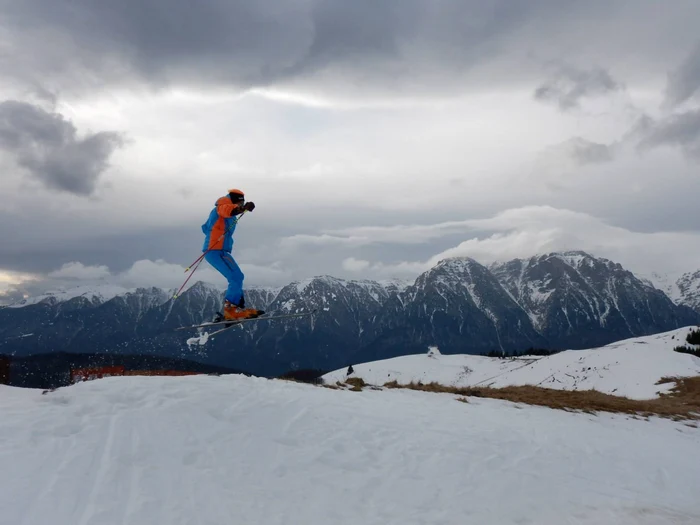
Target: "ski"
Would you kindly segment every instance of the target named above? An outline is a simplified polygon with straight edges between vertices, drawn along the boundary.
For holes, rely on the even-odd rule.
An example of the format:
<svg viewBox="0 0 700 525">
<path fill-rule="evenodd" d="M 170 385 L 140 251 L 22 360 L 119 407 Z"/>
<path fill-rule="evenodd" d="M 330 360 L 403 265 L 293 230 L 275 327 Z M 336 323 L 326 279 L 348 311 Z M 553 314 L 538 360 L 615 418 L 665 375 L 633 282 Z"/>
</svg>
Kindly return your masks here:
<svg viewBox="0 0 700 525">
<path fill-rule="evenodd" d="M 195 325 L 186 326 L 175 328 L 175 330 L 182 330 L 200 328 L 212 326 L 229 325 L 222 329 L 209 335 L 211 336 L 221 331 L 231 328 L 236 325 L 246 322 L 252 321 L 269 320 L 289 318 L 300 317 L 311 315 L 317 312 L 315 309 L 311 311 L 291 314 L 284 314 L 268 316 L 264 314 L 258 317 L 236 320 L 234 321 L 228 320 L 217 322 L 211 322 Z"/>
<path fill-rule="evenodd" d="M 235 323 L 226 326 L 209 334 L 204 335 L 206 339 L 208 342 L 208 339 L 213 337 L 216 335 L 226 331 L 232 328 L 233 328 L 239 324 L 239 322 L 233 322 Z"/>
</svg>

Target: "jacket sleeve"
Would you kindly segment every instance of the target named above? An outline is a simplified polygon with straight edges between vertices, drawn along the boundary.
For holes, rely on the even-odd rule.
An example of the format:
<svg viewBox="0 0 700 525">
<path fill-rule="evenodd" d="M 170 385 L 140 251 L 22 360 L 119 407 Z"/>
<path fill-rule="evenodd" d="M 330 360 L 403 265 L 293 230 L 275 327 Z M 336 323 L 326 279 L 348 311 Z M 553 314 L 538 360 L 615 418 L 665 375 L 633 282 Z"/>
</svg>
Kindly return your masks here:
<svg viewBox="0 0 700 525">
<path fill-rule="evenodd" d="M 217 203 L 217 212 L 220 217 L 226 218 L 230 218 L 238 214 L 242 211 L 239 206 L 234 204 L 228 199 L 223 200 Z"/>
</svg>

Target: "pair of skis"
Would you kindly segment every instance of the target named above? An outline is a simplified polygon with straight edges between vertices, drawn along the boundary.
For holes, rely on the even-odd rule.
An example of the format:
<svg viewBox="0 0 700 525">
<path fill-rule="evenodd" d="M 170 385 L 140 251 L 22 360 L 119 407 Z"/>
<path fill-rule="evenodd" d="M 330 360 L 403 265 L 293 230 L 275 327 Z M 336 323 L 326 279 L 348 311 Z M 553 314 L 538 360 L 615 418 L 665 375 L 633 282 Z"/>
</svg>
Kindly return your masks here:
<svg viewBox="0 0 700 525">
<path fill-rule="evenodd" d="M 288 314 L 283 314 L 271 316 L 267 316 L 264 314 L 258 317 L 242 319 L 233 321 L 228 320 L 217 322 L 209 322 L 196 325 L 185 326 L 176 328 L 176 330 L 198 329 L 213 326 L 219 326 L 224 325 L 224 327 L 207 335 L 207 337 L 211 337 L 215 335 L 230 329 L 238 325 L 246 322 L 255 321 L 268 320 L 285 319 L 312 315 L 318 311 L 315 309 L 307 312 Z"/>
</svg>

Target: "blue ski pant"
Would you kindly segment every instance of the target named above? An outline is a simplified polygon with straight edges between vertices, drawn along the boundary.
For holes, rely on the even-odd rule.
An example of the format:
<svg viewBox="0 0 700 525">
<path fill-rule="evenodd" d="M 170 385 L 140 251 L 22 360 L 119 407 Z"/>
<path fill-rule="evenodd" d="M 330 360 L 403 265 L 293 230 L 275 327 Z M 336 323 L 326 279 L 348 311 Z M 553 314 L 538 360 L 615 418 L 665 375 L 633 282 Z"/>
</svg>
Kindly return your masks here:
<svg viewBox="0 0 700 525">
<path fill-rule="evenodd" d="M 243 285 L 244 275 L 240 268 L 230 253 L 220 250 L 211 250 L 205 255 L 205 259 L 228 280 L 228 288 L 225 295 L 225 299 L 237 306 L 243 294 Z"/>
</svg>

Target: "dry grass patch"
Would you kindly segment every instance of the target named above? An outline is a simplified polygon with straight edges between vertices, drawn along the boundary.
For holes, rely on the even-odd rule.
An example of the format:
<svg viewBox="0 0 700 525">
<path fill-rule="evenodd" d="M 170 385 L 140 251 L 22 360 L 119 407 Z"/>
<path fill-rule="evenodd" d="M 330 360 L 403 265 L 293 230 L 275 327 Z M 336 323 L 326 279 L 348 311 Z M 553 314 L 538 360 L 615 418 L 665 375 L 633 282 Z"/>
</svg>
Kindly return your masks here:
<svg viewBox="0 0 700 525">
<path fill-rule="evenodd" d="M 481 387 L 454 387 L 442 385 L 434 382 L 425 384 L 415 383 L 400 385 L 395 381 L 385 383 L 384 388 L 404 388 L 421 391 L 456 394 L 462 396 L 491 398 L 570 411 L 577 411 L 589 413 L 603 412 L 622 413 L 647 417 L 656 416 L 678 420 L 700 420 L 700 376 L 690 378 L 664 378 L 656 384 L 675 382 L 673 389 L 668 393 L 662 395 L 658 398 L 649 400 L 635 400 L 624 397 L 606 394 L 594 390 L 578 391 L 555 390 L 534 386 L 515 386 L 499 388 Z"/>
<path fill-rule="evenodd" d="M 348 378 L 345 380 L 345 384 L 350 385 L 352 386 L 351 391 L 361 391 L 363 387 L 368 386 L 362 378 L 358 377 L 354 377 L 352 378 Z"/>
<path fill-rule="evenodd" d="M 678 378 L 670 377 L 664 377 L 660 379 L 659 379 L 656 384 L 658 385 L 671 383 L 676 382 Z"/>
<path fill-rule="evenodd" d="M 368 387 L 372 389 L 381 390 L 383 389 L 374 385 L 370 385 L 366 383 L 362 378 L 358 377 L 354 377 L 350 378 L 347 378 L 344 382 L 338 381 L 333 385 L 327 384 L 320 385 L 326 388 L 331 388 L 329 389 L 339 390 L 362 391 L 364 387 Z"/>
</svg>

